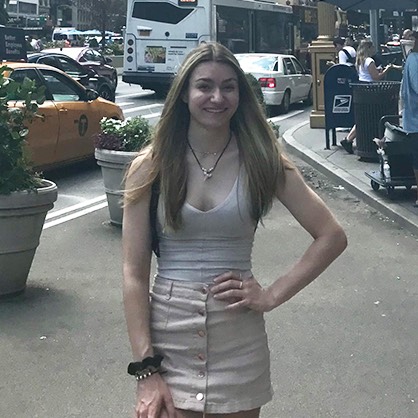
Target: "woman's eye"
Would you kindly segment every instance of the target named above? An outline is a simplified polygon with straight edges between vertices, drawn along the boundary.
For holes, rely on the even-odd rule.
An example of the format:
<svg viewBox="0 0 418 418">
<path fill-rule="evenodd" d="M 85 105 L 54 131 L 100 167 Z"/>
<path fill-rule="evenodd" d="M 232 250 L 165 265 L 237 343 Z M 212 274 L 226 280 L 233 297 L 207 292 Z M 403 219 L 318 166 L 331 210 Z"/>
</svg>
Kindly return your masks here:
<svg viewBox="0 0 418 418">
<path fill-rule="evenodd" d="M 197 85 L 197 88 L 200 90 L 205 91 L 209 90 L 210 86 L 206 84 L 200 84 L 202 85 Z"/>
<path fill-rule="evenodd" d="M 226 87 L 225 85 L 223 89 L 226 91 L 233 91 L 235 90 L 235 86 L 233 85 L 227 85 Z"/>
</svg>

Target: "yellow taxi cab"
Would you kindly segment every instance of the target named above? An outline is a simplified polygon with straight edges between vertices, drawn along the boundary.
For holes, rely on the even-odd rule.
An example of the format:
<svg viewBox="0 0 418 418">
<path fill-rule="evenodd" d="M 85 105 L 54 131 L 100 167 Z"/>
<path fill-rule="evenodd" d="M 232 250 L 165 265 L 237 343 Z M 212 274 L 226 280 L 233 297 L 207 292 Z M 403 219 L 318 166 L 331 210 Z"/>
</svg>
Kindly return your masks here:
<svg viewBox="0 0 418 418">
<path fill-rule="evenodd" d="M 35 81 L 37 86 L 45 86 L 45 102 L 39 106 L 38 117 L 27 125 L 29 132 L 27 138 L 30 159 L 36 170 L 44 170 L 71 163 L 92 157 L 94 153 L 93 136 L 100 132 L 100 120 L 105 117 L 123 120 L 123 113 L 120 107 L 113 103 L 102 98 L 93 90 L 87 89 L 59 69 L 47 65 L 22 62 L 7 62 L 3 64 L 13 70 L 5 75 L 18 82 L 22 82 L 26 77 Z M 23 101 L 11 100 L 8 103 L 9 107 L 19 107 L 23 105 Z"/>
</svg>

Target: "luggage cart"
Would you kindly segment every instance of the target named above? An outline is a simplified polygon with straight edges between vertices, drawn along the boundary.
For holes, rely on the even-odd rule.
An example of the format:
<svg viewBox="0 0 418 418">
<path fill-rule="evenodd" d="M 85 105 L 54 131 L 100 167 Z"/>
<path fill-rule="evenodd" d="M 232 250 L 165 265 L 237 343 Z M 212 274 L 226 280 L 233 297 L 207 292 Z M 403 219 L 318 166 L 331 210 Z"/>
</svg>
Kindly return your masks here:
<svg viewBox="0 0 418 418">
<path fill-rule="evenodd" d="M 416 181 L 413 169 L 413 164 L 411 152 L 413 146 L 417 146 L 418 142 L 418 133 L 408 133 L 398 126 L 393 125 L 389 122 L 385 122 L 385 127 L 384 136 L 377 151 L 379 156 L 380 169 L 367 172 L 365 174 L 371 181 L 371 188 L 376 191 L 381 187 L 385 188 L 390 199 L 394 199 L 395 195 L 394 191 L 396 187 L 405 187 L 408 191 L 412 186 L 416 185 Z"/>
</svg>

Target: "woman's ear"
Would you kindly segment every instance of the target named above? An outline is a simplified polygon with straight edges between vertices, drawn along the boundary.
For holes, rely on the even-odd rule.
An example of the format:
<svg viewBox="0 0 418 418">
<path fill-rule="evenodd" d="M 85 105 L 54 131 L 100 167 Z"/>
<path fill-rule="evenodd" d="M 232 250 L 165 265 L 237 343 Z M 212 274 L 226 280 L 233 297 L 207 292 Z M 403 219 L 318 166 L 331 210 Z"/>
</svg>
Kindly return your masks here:
<svg viewBox="0 0 418 418">
<path fill-rule="evenodd" d="M 188 102 L 188 92 L 189 91 L 185 90 L 182 95 L 181 97 L 183 101 L 183 102 L 187 104 Z"/>
</svg>

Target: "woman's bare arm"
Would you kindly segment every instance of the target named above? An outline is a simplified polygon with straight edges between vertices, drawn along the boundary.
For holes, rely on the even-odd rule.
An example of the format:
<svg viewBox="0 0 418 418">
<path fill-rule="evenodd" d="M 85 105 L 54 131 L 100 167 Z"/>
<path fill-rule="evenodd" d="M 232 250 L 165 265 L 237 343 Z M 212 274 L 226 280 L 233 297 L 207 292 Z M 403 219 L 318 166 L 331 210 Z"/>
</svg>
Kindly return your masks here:
<svg viewBox="0 0 418 418">
<path fill-rule="evenodd" d="M 306 184 L 298 170 L 286 170 L 286 184 L 278 190 L 277 195 L 279 199 L 307 232 L 315 239 L 302 256 L 291 268 L 269 287 L 267 294 L 271 295 L 270 304 L 271 309 L 287 301 L 321 274 L 343 251 L 347 245 L 347 238 L 342 228 L 325 204 Z"/>
<path fill-rule="evenodd" d="M 126 205 L 123 218 L 123 284 L 123 294 L 126 322 L 134 360 L 139 361 L 148 356 L 153 356 L 149 324 L 149 290 L 151 254 L 149 210 L 150 196 L 150 190 L 142 196 L 138 202 Z M 128 177 L 126 184 L 127 189 L 139 184 L 144 181 L 145 173 L 144 163 L 132 176 Z"/>
</svg>

